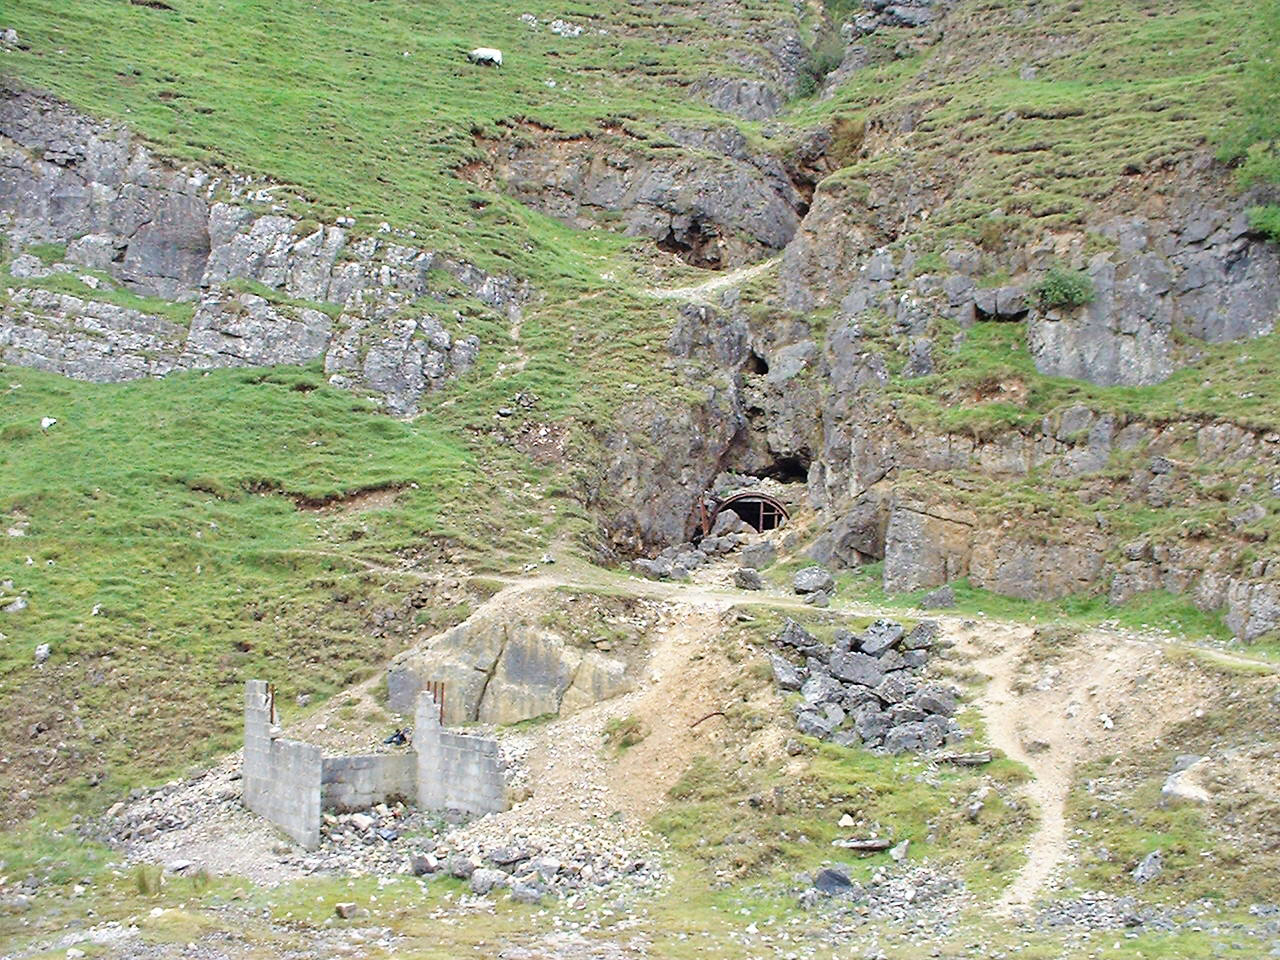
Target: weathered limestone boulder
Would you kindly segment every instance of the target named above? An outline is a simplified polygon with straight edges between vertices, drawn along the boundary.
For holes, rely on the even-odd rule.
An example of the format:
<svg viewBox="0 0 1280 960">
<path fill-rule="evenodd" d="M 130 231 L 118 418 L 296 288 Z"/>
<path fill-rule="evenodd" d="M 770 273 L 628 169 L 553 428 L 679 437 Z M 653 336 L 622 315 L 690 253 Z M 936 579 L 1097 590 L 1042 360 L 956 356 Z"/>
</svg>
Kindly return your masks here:
<svg viewBox="0 0 1280 960">
<path fill-rule="evenodd" d="M 793 576 L 793 585 L 796 593 L 805 594 L 812 594 L 820 592 L 829 593 L 834 587 L 834 579 L 830 571 L 820 566 L 812 566 L 801 569 Z"/>
<path fill-rule="evenodd" d="M 408 712 L 419 692 L 431 681 L 442 681 L 445 688 L 445 723 L 449 725 L 477 721 L 502 725 L 547 715 L 564 715 L 629 690 L 633 680 L 626 661 L 568 643 L 564 637 L 538 624 L 535 617 L 481 613 L 428 641 L 424 646 L 396 657 L 388 671 L 388 705 L 393 711 Z"/>
</svg>

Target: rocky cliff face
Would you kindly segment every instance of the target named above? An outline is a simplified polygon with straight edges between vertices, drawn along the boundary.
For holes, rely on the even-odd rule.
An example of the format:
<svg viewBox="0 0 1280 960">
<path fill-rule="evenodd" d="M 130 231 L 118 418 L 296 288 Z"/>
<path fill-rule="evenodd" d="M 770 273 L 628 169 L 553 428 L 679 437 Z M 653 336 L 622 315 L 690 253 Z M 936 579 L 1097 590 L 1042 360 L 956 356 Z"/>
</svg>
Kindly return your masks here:
<svg viewBox="0 0 1280 960">
<path fill-rule="evenodd" d="M 358 237 L 344 224 L 303 223 L 272 209 L 279 187 L 166 165 L 125 131 L 87 119 L 56 100 L 8 87 L 0 91 L 0 228 L 18 256 L 11 263 L 12 303 L 0 316 L 0 359 L 98 382 L 161 375 L 175 369 L 322 362 L 333 382 L 381 393 L 391 413 L 414 413 L 422 395 L 470 368 L 481 345 L 460 311 L 449 307 L 449 291 L 459 287 L 489 308 L 514 316 L 531 291 L 513 278 L 488 275 L 461 260 L 397 242 L 390 236 Z M 189 327 L 141 310 L 113 305 L 105 295 L 113 287 L 195 305 Z M 50 265 L 20 251 L 35 243 L 65 245 L 65 256 Z M 85 288 L 82 296 L 50 291 L 38 283 L 62 273 Z"/>
<path fill-rule="evenodd" d="M 610 508 L 615 544 L 633 550 L 677 542 L 692 531 L 691 507 L 724 471 L 784 478 L 802 486 L 823 531 L 808 552 L 816 559 L 840 568 L 882 561 L 884 587 L 898 593 L 967 579 L 974 585 L 1010 597 L 1043 600 L 1104 591 L 1115 604 L 1152 589 L 1184 594 L 1206 611 L 1223 610 L 1231 630 L 1249 641 L 1280 628 L 1280 588 L 1275 561 L 1248 559 L 1258 544 L 1249 527 L 1268 514 L 1258 503 L 1280 489 L 1280 433 L 1222 422 L 1149 420 L 1069 406 L 1032 425 L 979 436 L 911 423 L 884 394 L 889 379 L 883 345 L 860 334 L 856 321 L 841 322 L 823 338 L 808 322 L 754 318 L 730 292 L 719 305 L 684 306 L 668 345 L 686 382 L 706 389 L 705 402 L 672 410 L 652 400 L 623 413 L 610 440 L 612 463 L 605 486 L 627 506 Z M 1188 513 L 1202 509 L 1221 512 L 1223 521 L 1153 536 L 1132 535 L 1092 503 Z M 1065 500 L 1047 514 L 1004 513 L 983 493 L 1026 485 L 1043 476 L 1047 492 Z M 892 262 L 874 257 L 852 286 L 887 298 Z M 905 317 L 930 315 L 917 301 L 898 302 Z M 1231 495 L 1205 493 L 1231 485 Z M 913 341 L 909 364 L 920 357 Z"/>
<path fill-rule="evenodd" d="M 460 174 L 486 186 L 499 186 L 527 205 L 581 229 L 618 220 L 627 235 L 650 238 L 662 249 L 676 254 L 695 266 L 714 269 L 737 266 L 782 249 L 791 239 L 808 207 L 809 182 L 770 154 L 751 150 L 745 137 L 735 129 L 672 124 L 664 128 L 665 140 L 653 141 L 616 126 L 591 136 L 565 136 L 527 123 L 513 128 L 505 139 L 478 140 L 488 162 L 468 165 Z"/>
<path fill-rule="evenodd" d="M 941 268 L 919 269 L 919 254 L 900 243 L 912 233 L 905 226 L 918 221 L 954 187 L 942 180 L 917 180 L 918 171 L 904 169 L 869 184 L 823 183 L 783 261 L 779 294 L 786 305 L 802 311 L 836 305 L 839 318 L 854 322 L 874 314 L 885 315 L 920 335 L 928 332 L 930 317 L 947 316 L 967 324 L 978 318 L 1024 322 L 1038 371 L 1108 385 L 1145 385 L 1165 380 L 1179 363 L 1176 347 L 1179 334 L 1212 343 L 1258 337 L 1273 331 L 1280 302 L 1280 252 L 1249 227 L 1247 210 L 1259 202 L 1259 195 L 1232 196 L 1223 171 L 1200 159 L 1180 172 L 1178 190 L 1130 198 L 1131 212 L 1103 217 L 1084 229 L 1045 234 L 987 250 L 966 242 L 951 243 L 940 253 Z M 1077 306 L 1048 306 L 1037 301 L 1036 287 L 1055 265 L 1082 271 L 1090 280 L 1091 300 Z"/>
</svg>

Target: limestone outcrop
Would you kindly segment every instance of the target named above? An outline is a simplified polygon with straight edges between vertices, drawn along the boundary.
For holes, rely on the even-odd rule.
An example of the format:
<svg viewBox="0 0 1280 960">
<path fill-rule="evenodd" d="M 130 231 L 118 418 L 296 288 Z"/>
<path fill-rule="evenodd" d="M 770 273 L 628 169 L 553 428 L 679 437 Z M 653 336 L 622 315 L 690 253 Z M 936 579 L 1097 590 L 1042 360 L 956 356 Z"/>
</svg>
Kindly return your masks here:
<svg viewBox="0 0 1280 960">
<path fill-rule="evenodd" d="M 550 715 L 565 715 L 630 690 L 635 679 L 634 655 L 602 651 L 592 644 L 576 642 L 571 634 L 545 624 L 541 605 L 536 600 L 514 612 L 503 609 L 484 609 L 460 624 L 395 658 L 387 673 L 388 705 L 397 712 L 410 712 L 420 692 L 431 682 L 444 684 L 444 723 L 449 724 L 476 722 L 503 725 Z"/>
<path fill-rule="evenodd" d="M 332 382 L 380 393 L 393 414 L 414 413 L 423 394 L 470 369 L 481 346 L 467 327 L 467 315 L 450 304 L 457 286 L 485 307 L 514 317 L 531 294 L 527 286 L 511 277 L 490 275 L 455 257 L 417 248 L 388 233 L 363 237 L 348 224 L 321 224 L 288 216 L 277 201 L 279 185 L 173 166 L 122 129 L 85 117 L 55 99 L 5 85 L 0 95 L 0 229 L 17 256 L 10 265 L 12 306 L 0 313 L 0 359 L 98 382 L 161 375 L 178 369 L 322 362 Z M 189 327 L 141 310 L 115 306 L 108 295 L 112 287 L 194 305 Z M 66 252 L 51 265 L 21 251 L 34 244 L 61 245 Z M 42 282 L 60 274 L 84 287 L 82 296 L 50 292 Z"/>
</svg>

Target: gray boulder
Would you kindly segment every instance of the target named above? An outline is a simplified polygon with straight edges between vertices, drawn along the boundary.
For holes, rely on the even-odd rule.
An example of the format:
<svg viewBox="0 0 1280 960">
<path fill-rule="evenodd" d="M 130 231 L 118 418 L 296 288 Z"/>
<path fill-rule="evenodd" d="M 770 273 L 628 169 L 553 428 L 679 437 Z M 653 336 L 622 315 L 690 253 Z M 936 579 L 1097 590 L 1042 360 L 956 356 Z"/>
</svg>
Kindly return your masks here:
<svg viewBox="0 0 1280 960">
<path fill-rule="evenodd" d="M 879 710 L 880 700 L 871 689 L 857 684 L 849 684 L 844 687 L 844 694 L 840 702 L 843 708 L 850 714 L 856 714 L 864 707 L 870 705 Z"/>
<path fill-rule="evenodd" d="M 861 740 L 868 745 L 874 745 L 880 743 L 892 727 L 892 722 L 890 716 L 873 707 L 869 706 L 859 711 L 855 716 L 854 727 Z"/>
<path fill-rule="evenodd" d="M 807 648 L 816 645 L 816 638 L 791 618 L 786 618 L 782 628 L 775 638 L 775 642 L 781 645 L 799 648 Z"/>
<path fill-rule="evenodd" d="M 920 650 L 906 650 L 902 655 L 903 666 L 908 669 L 918 670 L 924 667 L 928 661 L 928 650 L 918 649 Z"/>
<path fill-rule="evenodd" d="M 874 622 L 863 632 L 860 645 L 861 651 L 872 656 L 878 656 L 897 644 L 904 637 L 905 630 L 902 625 L 891 621 L 881 619 Z"/>
<path fill-rule="evenodd" d="M 918 605 L 923 609 L 942 609 L 951 608 L 956 605 L 956 598 L 953 588 L 949 585 L 944 585 L 924 595 Z"/>
<path fill-rule="evenodd" d="M 741 550 L 741 566 L 761 570 L 772 564 L 776 558 L 776 550 L 772 543 L 765 541 L 749 544 Z"/>
<path fill-rule="evenodd" d="M 635 571 L 650 579 L 662 580 L 670 578 L 673 566 L 670 560 L 661 557 L 655 559 L 641 558 L 634 561 L 632 566 Z"/>
<path fill-rule="evenodd" d="M 470 858 L 460 854 L 450 857 L 447 863 L 447 867 L 449 874 L 455 878 L 466 880 L 470 878 L 476 870 L 475 865 Z"/>
<path fill-rule="evenodd" d="M 806 702 L 815 706 L 842 701 L 845 695 L 845 687 L 833 677 L 821 674 L 814 674 L 802 683 L 800 691 Z"/>
<path fill-rule="evenodd" d="M 803 734 L 821 739 L 829 737 L 837 725 L 824 715 L 812 710 L 804 710 L 797 716 L 796 727 Z"/>
<path fill-rule="evenodd" d="M 504 871 L 486 868 L 476 868 L 471 875 L 469 882 L 472 893 L 481 896 L 486 895 L 496 888 L 508 886 L 511 878 Z"/>
<path fill-rule="evenodd" d="M 930 620 L 922 620 L 903 638 L 900 644 L 901 648 L 908 651 L 919 650 L 926 650 L 932 646 L 936 639 L 939 629 L 937 622 Z"/>
<path fill-rule="evenodd" d="M 935 749 L 941 746 L 945 737 L 936 724 L 921 721 L 908 723 L 890 728 L 884 735 L 884 750 L 893 754 Z"/>
<path fill-rule="evenodd" d="M 928 713 L 950 716 L 954 715 L 958 707 L 958 700 L 953 691 L 939 684 L 928 684 L 915 693 L 912 699 L 915 704 Z"/>
<path fill-rule="evenodd" d="M 795 666 L 785 659 L 776 655 L 771 655 L 770 659 L 776 684 L 783 690 L 800 690 L 804 682 L 803 671 Z"/>
<path fill-rule="evenodd" d="M 1163 863 L 1162 852 L 1159 848 L 1144 856 L 1132 872 L 1132 877 L 1137 884 L 1145 884 L 1157 878 L 1163 872 Z"/>
<path fill-rule="evenodd" d="M 755 591 L 763 589 L 764 584 L 761 575 L 757 570 L 747 567 L 742 567 L 735 571 L 733 577 L 734 585 L 740 589 Z"/>
<path fill-rule="evenodd" d="M 877 687 L 884 678 L 884 670 L 875 658 L 862 653 L 832 653 L 830 660 L 830 670 L 834 676 L 845 682 L 859 684 L 866 687 Z"/>
<path fill-rule="evenodd" d="M 908 678 L 901 673 L 892 673 L 887 675 L 881 683 L 874 690 L 875 694 L 886 704 L 896 704 L 906 699 L 910 694 L 912 683 Z"/>
<path fill-rule="evenodd" d="M 805 599 L 805 603 L 815 607 L 824 608 L 828 607 L 831 601 L 831 597 L 829 593 L 824 591 L 817 591 L 806 595 Z"/>
<path fill-rule="evenodd" d="M 510 898 L 514 901 L 531 905 L 536 905 L 541 903 L 544 897 L 544 892 L 542 888 L 534 884 L 518 882 L 511 887 Z"/>
<path fill-rule="evenodd" d="M 794 591 L 799 594 L 808 594 L 818 592 L 831 593 L 834 588 L 834 579 L 830 571 L 820 566 L 811 566 L 798 571 L 795 575 L 793 581 Z"/>
<path fill-rule="evenodd" d="M 926 712 L 911 702 L 907 701 L 900 703 L 896 703 L 887 711 L 894 726 L 898 726 L 906 723 L 924 721 L 927 716 Z"/>
<path fill-rule="evenodd" d="M 673 566 L 677 566 L 682 567 L 688 571 L 694 570 L 701 566 L 705 560 L 705 555 L 695 549 L 679 553 L 673 560 Z"/>
<path fill-rule="evenodd" d="M 846 873 L 836 868 L 825 868 L 816 874 L 813 883 L 813 888 L 824 895 L 833 896 L 841 896 L 853 893 L 854 885 Z"/>
</svg>

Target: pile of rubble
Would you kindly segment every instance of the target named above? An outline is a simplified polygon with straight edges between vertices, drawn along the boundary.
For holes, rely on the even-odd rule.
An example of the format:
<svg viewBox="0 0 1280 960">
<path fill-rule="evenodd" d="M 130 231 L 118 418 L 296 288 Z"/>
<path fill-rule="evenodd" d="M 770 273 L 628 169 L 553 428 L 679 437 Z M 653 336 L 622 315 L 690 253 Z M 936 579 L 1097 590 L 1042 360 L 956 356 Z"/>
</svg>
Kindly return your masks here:
<svg viewBox="0 0 1280 960">
<path fill-rule="evenodd" d="M 730 553 L 749 544 L 768 554 L 767 561 L 762 557 L 754 561 L 744 560 L 743 566 L 757 569 L 772 561 L 774 555 L 772 546 L 766 541 L 759 540 L 759 534 L 735 513 L 725 510 L 717 518 L 713 529 L 697 543 L 686 542 L 667 547 L 656 558 L 640 558 L 632 562 L 633 570 L 651 579 L 684 581 L 689 579 L 690 574 L 707 562 Z"/>
<path fill-rule="evenodd" d="M 775 681 L 782 690 L 799 692 L 802 699 L 795 707 L 797 729 L 805 734 L 846 746 L 862 745 L 892 753 L 931 750 L 962 739 L 966 735 L 953 718 L 958 706 L 958 692 L 942 684 L 923 682 L 920 677 L 937 637 L 937 624 L 924 620 L 908 633 L 901 624 L 879 619 L 859 635 L 836 629 L 832 644 L 823 643 L 790 618 L 773 640 L 777 645 L 804 658 L 801 666 L 778 654 L 771 655 Z"/>
<path fill-rule="evenodd" d="M 466 881 L 478 896 L 505 890 L 514 899 L 533 903 L 549 896 L 569 898 L 603 888 L 655 889 L 666 880 L 653 839 L 611 826 L 545 823 L 539 829 L 510 830 L 500 816 L 465 819 L 421 811 L 403 802 L 381 803 L 361 812 L 323 812 L 319 848 L 307 851 L 286 840 L 242 806 L 238 761 L 229 760 L 191 779 L 148 790 L 136 790 L 99 819 L 81 824 L 80 833 L 87 838 L 121 847 L 128 862 L 163 863 L 169 872 L 180 873 L 206 867 L 217 873 L 231 873 L 270 883 L 308 874 L 453 877 Z"/>
<path fill-rule="evenodd" d="M 473 894 L 484 895 L 504 890 L 518 902 L 537 903 L 549 896 L 573 898 L 577 895 L 622 884 L 634 889 L 656 890 L 666 878 L 652 850 L 620 843 L 601 843 L 600 828 L 582 824 L 560 824 L 537 833 L 503 838 L 505 842 L 493 844 L 484 836 L 485 832 L 466 828 L 441 837 L 431 850 L 411 857 L 411 872 L 420 876 L 432 874 L 449 875 L 467 882 Z"/>
<path fill-rule="evenodd" d="M 926 907 L 933 907 L 941 915 L 954 915 L 965 901 L 963 884 L 958 879 L 921 866 L 915 866 L 877 869 L 864 883 L 850 879 L 851 870 L 838 864 L 817 871 L 810 886 L 800 894 L 799 901 L 802 907 L 812 909 L 832 900 L 834 906 L 853 906 L 862 917 L 890 919 L 901 922 L 911 918 Z"/>
</svg>

